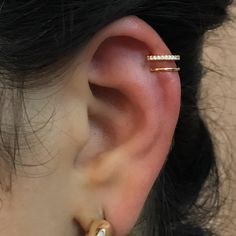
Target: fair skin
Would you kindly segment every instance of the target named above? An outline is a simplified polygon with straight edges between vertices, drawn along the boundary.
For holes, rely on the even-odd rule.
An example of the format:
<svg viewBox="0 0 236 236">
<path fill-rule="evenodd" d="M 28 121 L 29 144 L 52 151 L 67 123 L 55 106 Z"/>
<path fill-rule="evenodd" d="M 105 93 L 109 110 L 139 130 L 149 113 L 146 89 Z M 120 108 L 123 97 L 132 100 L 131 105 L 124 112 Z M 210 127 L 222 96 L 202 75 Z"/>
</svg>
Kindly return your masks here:
<svg viewBox="0 0 236 236">
<path fill-rule="evenodd" d="M 55 108 L 54 116 L 47 125 L 36 134 L 44 145 L 38 144 L 36 137 L 32 135 L 28 138 L 34 145 L 31 152 L 24 151 L 23 162 L 28 165 L 46 163 L 36 166 L 17 166 L 17 177 L 13 177 L 12 193 L 1 193 L 2 205 L 0 213 L 0 236 L 78 236 L 78 224 L 87 233 L 92 220 L 106 218 L 113 226 L 115 236 L 124 236 L 131 230 L 141 211 L 148 194 L 164 163 L 170 149 L 173 136 L 179 114 L 181 93 L 179 75 L 175 72 L 166 72 L 154 73 L 150 72 L 150 64 L 145 60 L 146 54 L 171 54 L 168 48 L 157 33 L 146 23 L 137 17 L 129 16 L 118 20 L 107 26 L 95 34 L 79 54 L 77 58 L 76 68 L 73 72 L 65 75 L 61 89 L 52 94 L 52 87 L 26 94 L 26 103 L 30 118 L 50 100 L 50 103 L 38 114 L 33 123 L 43 125 Z M 160 64 L 169 67 L 176 67 L 174 62 L 168 61 Z M 45 147 L 48 151 L 51 155 L 46 152 Z M 46 96 L 50 94 L 50 99 Z"/>
</svg>

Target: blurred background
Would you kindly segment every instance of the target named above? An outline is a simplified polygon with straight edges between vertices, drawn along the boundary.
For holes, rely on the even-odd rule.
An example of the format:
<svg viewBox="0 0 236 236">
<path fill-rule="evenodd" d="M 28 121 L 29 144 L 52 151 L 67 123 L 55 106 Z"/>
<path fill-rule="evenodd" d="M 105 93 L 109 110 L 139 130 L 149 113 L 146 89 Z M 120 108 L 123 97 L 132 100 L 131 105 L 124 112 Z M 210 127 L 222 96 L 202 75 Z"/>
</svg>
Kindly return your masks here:
<svg viewBox="0 0 236 236">
<path fill-rule="evenodd" d="M 220 28 L 212 31 L 207 35 L 204 50 L 203 62 L 207 70 L 206 74 L 202 81 L 201 97 L 199 104 L 202 114 L 206 119 L 217 146 L 216 150 L 218 158 L 218 164 L 220 167 L 220 172 L 219 174 L 221 179 L 220 186 L 223 201 L 221 202 L 222 206 L 218 216 L 213 223 L 218 224 L 217 228 L 220 236 L 232 236 L 236 235 L 236 7 L 235 2 L 231 9 L 231 20 Z"/>
</svg>

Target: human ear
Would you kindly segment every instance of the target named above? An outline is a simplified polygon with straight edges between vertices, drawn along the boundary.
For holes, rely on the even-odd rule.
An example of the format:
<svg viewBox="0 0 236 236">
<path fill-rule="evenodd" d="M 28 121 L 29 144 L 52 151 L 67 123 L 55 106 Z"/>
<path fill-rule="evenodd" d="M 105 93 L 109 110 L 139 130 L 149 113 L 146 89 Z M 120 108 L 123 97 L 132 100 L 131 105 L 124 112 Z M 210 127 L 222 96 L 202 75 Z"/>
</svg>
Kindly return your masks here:
<svg viewBox="0 0 236 236">
<path fill-rule="evenodd" d="M 103 210 L 105 218 L 113 225 L 114 235 L 126 235 L 134 225 L 143 207 L 148 194 L 162 167 L 168 155 L 179 114 L 180 104 L 180 81 L 178 72 L 151 72 L 150 67 L 155 65 L 146 60 L 146 56 L 150 54 L 172 54 L 167 46 L 156 31 L 145 22 L 137 17 L 133 16 L 128 16 L 115 21 L 102 29 L 93 36 L 81 53 L 83 62 L 81 74 L 88 84 L 90 93 L 87 97 L 88 113 L 88 119 L 90 130 L 90 135 L 88 141 L 75 162 L 75 167 L 79 173 L 83 173 L 84 185 L 89 197 L 83 208 L 83 212 L 78 210 L 75 217 L 87 231 L 92 219 L 98 217 L 89 213 L 91 206 L 98 204 Z M 161 63 L 165 67 L 176 67 L 175 62 L 171 61 L 166 61 Z"/>
</svg>

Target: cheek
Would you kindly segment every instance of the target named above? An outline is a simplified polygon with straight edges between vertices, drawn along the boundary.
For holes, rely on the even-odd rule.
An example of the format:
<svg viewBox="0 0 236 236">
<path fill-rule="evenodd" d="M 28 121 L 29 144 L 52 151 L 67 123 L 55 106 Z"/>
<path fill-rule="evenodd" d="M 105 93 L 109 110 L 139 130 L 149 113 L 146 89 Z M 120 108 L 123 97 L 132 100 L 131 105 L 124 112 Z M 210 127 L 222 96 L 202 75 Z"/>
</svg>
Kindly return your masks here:
<svg viewBox="0 0 236 236">
<path fill-rule="evenodd" d="M 35 94 L 30 96 L 25 96 L 27 111 L 27 115 L 25 112 L 23 119 L 26 125 L 24 128 L 24 137 L 20 137 L 20 144 L 24 152 L 21 152 L 21 161 L 25 166 L 44 165 L 44 168 L 38 168 L 37 170 L 30 168 L 25 168 L 28 174 L 37 175 L 42 175 L 56 168 L 65 168 L 72 164 L 78 154 L 89 138 L 89 128 L 86 102 L 80 96 L 79 98 L 80 91 L 77 91 L 77 97 L 66 88 L 55 95 L 42 95 L 40 92 L 40 99 Z"/>
<path fill-rule="evenodd" d="M 71 190 L 70 182 L 67 175 L 60 169 L 53 171 L 50 175 L 34 178 L 31 176 L 23 176 L 18 175 L 17 179 L 13 179 L 12 191 L 11 195 L 4 197 L 2 208 L 0 212 L 0 223 L 1 221 L 0 229 L 1 235 L 21 236 L 26 235 L 30 235 L 61 236 L 63 232 L 70 231 L 69 235 L 75 235 L 76 230 L 73 226 L 73 222 L 71 220 L 71 216 L 70 199 L 68 194 Z M 37 171 L 36 167 L 32 168 Z"/>
<path fill-rule="evenodd" d="M 71 177 L 71 171 L 74 167 L 74 161 L 78 156 L 80 151 L 86 143 L 89 136 L 89 132 L 86 105 L 78 100 L 71 97 L 63 97 L 63 99 L 57 100 L 50 106 L 41 111 L 37 118 L 31 121 L 33 128 L 38 124 L 46 124 L 42 129 L 38 129 L 35 134 L 28 132 L 26 139 L 30 141 L 31 151 L 27 150 L 21 153 L 22 165 L 17 166 L 17 177 L 12 179 L 12 192 L 10 196 L 4 195 L 2 207 L 0 213 L 0 229 L 1 235 L 21 236 L 26 235 L 33 235 L 37 236 L 41 235 L 48 236 L 76 235 L 77 229 L 73 222 L 73 207 L 74 197 L 73 192 L 76 187 Z M 47 121 L 55 107 L 54 114 L 48 122 Z M 36 105 L 32 110 L 31 116 L 36 109 Z"/>
</svg>

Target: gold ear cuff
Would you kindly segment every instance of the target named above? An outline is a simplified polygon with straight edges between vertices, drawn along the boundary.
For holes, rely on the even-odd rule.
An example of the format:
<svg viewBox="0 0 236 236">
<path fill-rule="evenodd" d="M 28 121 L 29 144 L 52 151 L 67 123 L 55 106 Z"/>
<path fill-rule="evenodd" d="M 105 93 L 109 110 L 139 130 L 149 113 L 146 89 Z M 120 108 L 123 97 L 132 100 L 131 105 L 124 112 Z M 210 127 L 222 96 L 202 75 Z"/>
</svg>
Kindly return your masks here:
<svg viewBox="0 0 236 236">
<path fill-rule="evenodd" d="M 148 61 L 179 61 L 180 59 L 180 55 L 148 55 L 147 58 Z M 171 72 L 176 72 L 180 71 L 180 68 L 179 67 L 173 68 L 168 68 L 170 67 L 164 68 L 160 68 L 156 67 L 158 68 L 151 68 L 150 71 L 153 72 L 158 72 L 162 71 L 166 72 L 170 71 Z"/>
<path fill-rule="evenodd" d="M 100 220 L 94 220 L 91 225 L 89 231 L 86 235 L 87 236 L 112 236 L 112 229 L 111 224 L 107 221 L 102 219 Z"/>
</svg>

